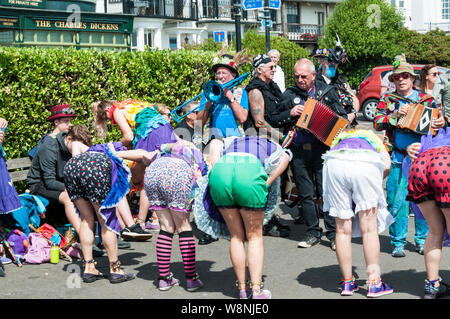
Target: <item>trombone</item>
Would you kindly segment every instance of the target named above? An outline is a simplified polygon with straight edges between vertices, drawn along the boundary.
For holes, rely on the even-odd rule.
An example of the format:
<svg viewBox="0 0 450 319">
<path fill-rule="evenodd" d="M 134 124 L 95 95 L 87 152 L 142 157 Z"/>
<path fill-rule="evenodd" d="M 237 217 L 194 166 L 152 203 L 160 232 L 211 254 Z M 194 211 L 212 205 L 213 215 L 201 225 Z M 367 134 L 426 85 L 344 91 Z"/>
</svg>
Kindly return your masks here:
<svg viewBox="0 0 450 319">
<path fill-rule="evenodd" d="M 173 120 L 178 123 L 185 117 L 189 114 L 195 111 L 199 111 L 203 109 L 206 103 L 210 102 L 214 103 L 218 101 L 222 98 L 223 94 L 223 90 L 226 88 L 230 89 L 238 85 L 244 81 L 248 77 L 250 73 L 248 72 L 224 84 L 220 84 L 219 82 L 213 80 L 206 82 L 201 93 L 172 110 L 170 114 Z M 177 112 L 182 107 L 203 96 L 205 97 L 206 101 L 202 103 L 187 113 L 181 116 L 178 115 Z"/>
</svg>

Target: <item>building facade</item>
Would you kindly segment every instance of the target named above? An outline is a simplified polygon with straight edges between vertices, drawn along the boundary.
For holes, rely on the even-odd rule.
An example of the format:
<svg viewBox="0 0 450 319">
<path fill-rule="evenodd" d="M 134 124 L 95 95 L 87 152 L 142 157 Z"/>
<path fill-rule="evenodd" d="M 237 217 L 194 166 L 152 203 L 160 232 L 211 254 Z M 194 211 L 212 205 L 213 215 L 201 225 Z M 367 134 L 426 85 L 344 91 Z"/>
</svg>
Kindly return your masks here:
<svg viewBox="0 0 450 319">
<path fill-rule="evenodd" d="M 450 34 L 450 0 L 386 0 L 392 5 L 396 6 L 398 10 L 403 16 L 405 20 L 404 26 L 409 29 L 422 33 L 424 33 L 438 28 Z"/>
<path fill-rule="evenodd" d="M 133 28 L 133 18 L 127 15 L 99 14 L 95 12 L 96 3 L 92 1 L 85 1 L 29 0 L 0 0 L 0 45 L 24 47 L 32 46 L 65 48 L 72 47 L 78 49 L 97 48 L 105 50 L 115 49 L 124 50 L 131 50 L 131 35 Z"/>
</svg>

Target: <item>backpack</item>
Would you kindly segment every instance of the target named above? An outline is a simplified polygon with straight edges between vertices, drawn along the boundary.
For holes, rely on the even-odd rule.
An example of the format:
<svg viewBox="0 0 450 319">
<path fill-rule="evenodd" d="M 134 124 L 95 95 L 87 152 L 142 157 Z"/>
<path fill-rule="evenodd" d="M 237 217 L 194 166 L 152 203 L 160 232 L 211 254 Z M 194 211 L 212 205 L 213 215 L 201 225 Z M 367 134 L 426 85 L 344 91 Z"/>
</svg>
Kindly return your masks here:
<svg viewBox="0 0 450 319">
<path fill-rule="evenodd" d="M 50 261 L 50 251 L 51 247 L 47 240 L 37 233 L 30 233 L 28 237 L 29 245 L 28 250 L 24 257 L 25 262 L 32 264 L 39 264 L 44 263 Z"/>
</svg>

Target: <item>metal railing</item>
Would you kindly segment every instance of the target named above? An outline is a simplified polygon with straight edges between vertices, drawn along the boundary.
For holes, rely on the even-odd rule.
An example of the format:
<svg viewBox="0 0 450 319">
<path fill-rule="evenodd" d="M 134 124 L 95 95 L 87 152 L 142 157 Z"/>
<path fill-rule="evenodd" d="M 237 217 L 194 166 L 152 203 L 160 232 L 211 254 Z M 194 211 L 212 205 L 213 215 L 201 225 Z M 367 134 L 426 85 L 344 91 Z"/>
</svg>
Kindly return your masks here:
<svg viewBox="0 0 450 319">
<path fill-rule="evenodd" d="M 199 7 L 199 20 L 210 20 L 214 19 L 221 20 L 234 20 L 234 16 L 233 12 L 234 8 L 230 0 L 228 5 L 211 5 L 203 6 Z M 244 21 L 257 21 L 258 15 L 255 9 L 250 11 L 243 11 L 241 18 Z"/>
<path fill-rule="evenodd" d="M 318 42 L 319 36 L 323 35 L 323 25 L 306 24 L 302 24 L 288 23 L 287 26 L 287 33 L 289 40 L 295 41 Z M 277 24 L 275 27 L 275 31 L 281 31 L 281 24 Z"/>
<path fill-rule="evenodd" d="M 143 0 L 135 1 L 129 0 L 125 2 L 124 13 L 133 14 L 137 16 L 164 18 L 176 18 L 186 20 L 197 20 L 198 18 L 197 3 L 190 0 Z"/>
</svg>

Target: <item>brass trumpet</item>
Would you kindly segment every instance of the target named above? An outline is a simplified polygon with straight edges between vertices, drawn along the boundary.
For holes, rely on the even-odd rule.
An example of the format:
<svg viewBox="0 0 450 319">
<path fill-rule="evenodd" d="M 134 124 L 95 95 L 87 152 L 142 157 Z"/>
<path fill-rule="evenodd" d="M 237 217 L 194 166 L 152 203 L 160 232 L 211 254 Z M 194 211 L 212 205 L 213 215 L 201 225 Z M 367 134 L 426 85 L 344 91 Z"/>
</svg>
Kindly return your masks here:
<svg viewBox="0 0 450 319">
<path fill-rule="evenodd" d="M 214 103 L 218 101 L 222 98 L 224 89 L 226 88 L 230 89 L 238 85 L 244 81 L 248 77 L 250 73 L 248 72 L 222 85 L 218 82 L 213 80 L 206 82 L 201 93 L 189 100 L 184 103 L 171 111 L 170 116 L 171 114 L 172 119 L 178 123 L 185 117 L 189 114 L 195 111 L 201 111 L 208 102 Z M 202 103 L 187 113 L 181 116 L 178 115 L 177 112 L 182 107 L 203 96 L 204 96 L 206 101 Z"/>
</svg>

